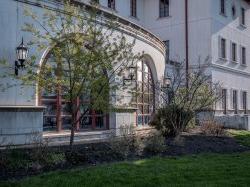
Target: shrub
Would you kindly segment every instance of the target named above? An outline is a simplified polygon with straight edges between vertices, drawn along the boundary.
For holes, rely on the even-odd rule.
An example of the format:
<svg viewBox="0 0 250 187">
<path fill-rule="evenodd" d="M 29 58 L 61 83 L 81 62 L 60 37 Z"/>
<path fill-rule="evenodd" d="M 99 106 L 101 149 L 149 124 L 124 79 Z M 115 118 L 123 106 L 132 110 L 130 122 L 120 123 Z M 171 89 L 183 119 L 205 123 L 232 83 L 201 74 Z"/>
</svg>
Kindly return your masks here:
<svg viewBox="0 0 250 187">
<path fill-rule="evenodd" d="M 222 125 L 218 124 L 217 122 L 213 120 L 209 120 L 209 121 L 202 122 L 201 127 L 201 132 L 206 135 L 210 135 L 217 136 L 222 135 L 224 134 L 224 130 Z"/>
<path fill-rule="evenodd" d="M 180 134 L 186 127 L 190 121 L 194 116 L 194 112 L 193 112 L 190 110 L 185 109 L 175 104 L 172 104 L 158 110 L 150 124 L 152 126 L 161 132 L 164 137 L 174 137 Z"/>
<path fill-rule="evenodd" d="M 116 154 L 121 156 L 124 159 L 130 157 L 128 156 L 136 155 L 140 155 L 143 149 L 141 146 L 142 145 L 141 140 L 142 139 L 138 136 L 136 136 L 135 130 L 133 125 L 124 125 L 119 128 L 120 133 L 120 136 L 118 137 L 114 134 L 110 137 L 109 142 L 110 147 L 112 151 Z"/>
<path fill-rule="evenodd" d="M 85 163 L 87 163 L 89 159 L 88 158 L 87 154 L 84 153 L 76 150 L 72 150 L 74 151 L 66 151 L 65 153 L 65 157 L 68 162 L 74 165 Z"/>
<path fill-rule="evenodd" d="M 152 154 L 160 153 L 164 152 L 166 149 L 166 144 L 165 140 L 166 140 L 161 133 L 157 132 L 153 134 L 148 136 L 147 138 L 146 136 L 145 142 L 145 146 L 144 151 L 147 153 L 154 153 Z"/>
</svg>

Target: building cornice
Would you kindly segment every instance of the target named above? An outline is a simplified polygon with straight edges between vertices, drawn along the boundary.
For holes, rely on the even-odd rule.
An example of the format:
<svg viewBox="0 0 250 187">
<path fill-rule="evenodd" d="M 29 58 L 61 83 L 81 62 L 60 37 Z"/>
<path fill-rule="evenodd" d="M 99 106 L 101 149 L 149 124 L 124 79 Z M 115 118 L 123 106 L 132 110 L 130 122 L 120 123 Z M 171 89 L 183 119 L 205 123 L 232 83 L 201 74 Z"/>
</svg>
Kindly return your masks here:
<svg viewBox="0 0 250 187">
<path fill-rule="evenodd" d="M 144 42 L 150 45 L 155 48 L 164 55 L 165 55 L 165 45 L 161 40 L 161 39 L 143 27 L 137 24 L 110 11 L 106 10 L 100 6 L 99 5 L 99 10 L 102 11 L 102 15 L 106 18 L 110 18 L 115 16 L 116 20 L 119 24 L 119 28 L 116 28 L 116 30 L 120 31 L 135 38 Z M 27 4 L 34 6 L 51 10 L 56 11 L 60 10 L 59 9 L 52 6 L 58 5 L 62 5 L 62 1 L 60 0 L 42 0 L 38 1 L 30 0 L 13 0 L 15 1 Z M 72 0 L 72 2 L 76 4 L 76 5 L 85 6 L 92 6 L 78 0 Z"/>
<path fill-rule="evenodd" d="M 250 73 L 241 71 L 239 70 L 227 67 L 217 64 L 211 64 L 211 67 L 215 69 L 219 69 L 229 72 L 236 74 L 237 74 L 240 75 L 238 74 L 245 76 L 246 77 L 250 77 Z"/>
</svg>

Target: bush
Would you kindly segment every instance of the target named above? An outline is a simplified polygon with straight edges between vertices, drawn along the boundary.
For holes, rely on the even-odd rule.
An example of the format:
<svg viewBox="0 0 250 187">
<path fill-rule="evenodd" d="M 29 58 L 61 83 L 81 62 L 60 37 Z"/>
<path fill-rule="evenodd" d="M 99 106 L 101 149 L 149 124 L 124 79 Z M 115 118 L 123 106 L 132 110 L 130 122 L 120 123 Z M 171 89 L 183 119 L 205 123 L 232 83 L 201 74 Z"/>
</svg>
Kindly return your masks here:
<svg viewBox="0 0 250 187">
<path fill-rule="evenodd" d="M 75 150 L 76 151 L 66 151 L 65 154 L 66 160 L 70 163 L 74 165 L 86 163 L 89 161 L 87 154 L 83 153 L 79 151 Z"/>
<path fill-rule="evenodd" d="M 128 158 L 130 156 L 140 155 L 143 150 L 141 139 L 139 136 L 136 136 L 134 126 L 130 125 L 124 125 L 120 127 L 120 135 L 119 137 L 115 137 L 117 136 L 113 134 L 110 138 L 109 143 L 111 149 L 115 154 L 119 155 L 124 159 Z"/>
<path fill-rule="evenodd" d="M 206 135 L 210 135 L 217 136 L 222 135 L 224 134 L 224 130 L 222 125 L 218 124 L 217 122 L 213 120 L 209 120 L 209 121 L 202 122 L 201 127 L 201 132 Z"/>
<path fill-rule="evenodd" d="M 157 132 L 158 133 L 155 133 L 146 137 L 145 142 L 145 146 L 144 151 L 147 153 L 151 153 L 155 154 L 157 153 L 161 153 L 165 151 L 166 151 L 166 146 L 165 139 L 166 141 L 165 137 L 163 137 L 161 133 Z"/>
<path fill-rule="evenodd" d="M 190 121 L 191 120 L 192 120 L 194 116 L 194 112 L 193 112 L 190 110 L 189 110 L 182 108 L 175 104 L 172 104 L 158 110 L 150 124 L 152 126 L 161 132 L 164 137 L 174 137 L 184 130 Z"/>
</svg>

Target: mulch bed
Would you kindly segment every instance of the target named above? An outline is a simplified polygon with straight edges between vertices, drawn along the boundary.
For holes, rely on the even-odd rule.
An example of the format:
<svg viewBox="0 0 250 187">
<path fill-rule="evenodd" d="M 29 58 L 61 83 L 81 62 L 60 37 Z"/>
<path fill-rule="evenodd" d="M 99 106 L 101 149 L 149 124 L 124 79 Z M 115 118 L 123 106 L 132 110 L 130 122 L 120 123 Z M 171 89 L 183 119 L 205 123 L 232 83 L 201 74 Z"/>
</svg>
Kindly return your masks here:
<svg viewBox="0 0 250 187">
<path fill-rule="evenodd" d="M 53 152 L 66 153 L 66 161 L 62 163 L 55 164 L 42 166 L 34 164 L 34 166 L 26 168 L 22 168 L 14 170 L 8 169 L 7 170 L 5 166 L 1 165 L 1 159 L 0 162 L 0 180 L 16 179 L 20 179 L 29 176 L 40 174 L 49 171 L 61 170 L 65 169 L 74 168 L 78 166 L 87 167 L 104 163 L 111 162 L 115 162 L 124 160 L 126 159 L 120 155 L 112 151 L 107 143 L 97 143 L 93 144 L 89 144 L 75 145 L 73 150 L 78 150 L 72 154 L 68 154 L 69 146 L 53 147 L 49 147 L 47 151 Z M 205 136 L 198 133 L 194 134 L 184 133 L 181 137 L 179 141 L 170 138 L 166 142 L 167 146 L 167 150 L 163 153 L 157 155 L 164 156 L 176 156 L 193 154 L 206 153 L 232 153 L 239 152 L 250 151 L 250 147 L 246 147 L 238 144 L 234 138 L 226 136 L 217 137 L 213 136 Z M 145 153 L 139 156 L 132 154 L 125 160 L 130 160 L 145 158 L 155 155 L 150 153 Z M 23 149 L 19 151 L 29 154 L 34 150 L 30 149 Z M 1 151 L 0 154 L 5 154 L 5 151 Z M 68 160 L 73 160 L 73 162 L 69 162 Z"/>
</svg>

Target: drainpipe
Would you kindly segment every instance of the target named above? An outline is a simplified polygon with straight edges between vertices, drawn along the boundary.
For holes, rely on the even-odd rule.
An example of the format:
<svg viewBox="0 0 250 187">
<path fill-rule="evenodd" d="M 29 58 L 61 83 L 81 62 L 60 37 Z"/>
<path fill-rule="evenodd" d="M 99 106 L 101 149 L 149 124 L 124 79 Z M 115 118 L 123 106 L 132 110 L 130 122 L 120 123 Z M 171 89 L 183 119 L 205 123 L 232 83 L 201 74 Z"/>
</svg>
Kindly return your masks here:
<svg viewBox="0 0 250 187">
<path fill-rule="evenodd" d="M 185 49 L 186 53 L 186 62 L 185 66 L 186 74 L 186 88 L 190 87 L 189 86 L 189 79 L 188 81 L 189 77 L 188 78 L 189 70 L 189 36 L 188 27 L 189 29 L 188 20 L 188 0 L 185 0 L 185 45 L 186 51 Z"/>
</svg>

